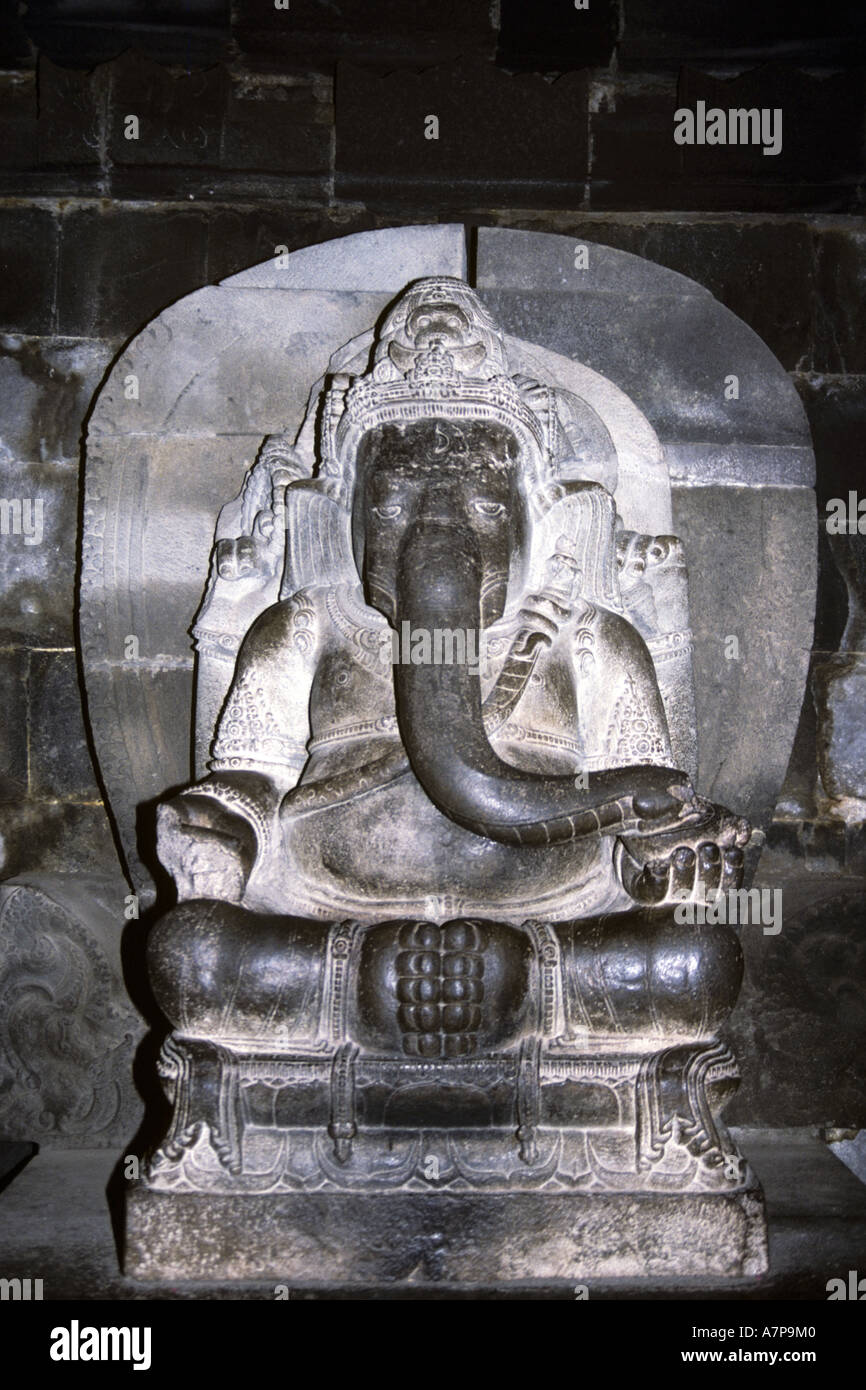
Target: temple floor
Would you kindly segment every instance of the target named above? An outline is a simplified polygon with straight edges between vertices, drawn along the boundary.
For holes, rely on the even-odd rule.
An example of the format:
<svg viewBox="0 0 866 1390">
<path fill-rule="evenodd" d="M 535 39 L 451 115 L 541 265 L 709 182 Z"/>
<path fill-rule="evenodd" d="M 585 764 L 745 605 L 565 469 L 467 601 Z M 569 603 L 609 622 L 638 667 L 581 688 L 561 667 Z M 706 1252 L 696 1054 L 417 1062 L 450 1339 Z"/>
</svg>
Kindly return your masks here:
<svg viewBox="0 0 866 1390">
<path fill-rule="evenodd" d="M 765 1192 L 769 1227 L 770 1269 L 766 1277 L 747 1279 L 695 1279 L 591 1280 L 588 1293 L 591 1299 L 783 1299 L 827 1301 L 827 1281 L 866 1268 L 866 1186 L 832 1152 L 815 1131 L 804 1129 L 743 1129 L 731 1132 L 760 1177 Z M 19 1169 L 0 1195 L 0 1274 L 5 1278 L 42 1278 L 44 1300 L 261 1300 L 274 1298 L 274 1281 L 205 1283 L 137 1283 L 119 1275 L 114 1233 L 119 1229 L 117 1152 L 103 1149 L 44 1149 Z M 575 1299 L 572 1280 L 485 1287 L 436 1284 L 420 1276 L 407 1283 L 378 1287 L 292 1284 L 291 1295 L 314 1299 L 345 1296 L 355 1300 L 392 1298 Z"/>
</svg>

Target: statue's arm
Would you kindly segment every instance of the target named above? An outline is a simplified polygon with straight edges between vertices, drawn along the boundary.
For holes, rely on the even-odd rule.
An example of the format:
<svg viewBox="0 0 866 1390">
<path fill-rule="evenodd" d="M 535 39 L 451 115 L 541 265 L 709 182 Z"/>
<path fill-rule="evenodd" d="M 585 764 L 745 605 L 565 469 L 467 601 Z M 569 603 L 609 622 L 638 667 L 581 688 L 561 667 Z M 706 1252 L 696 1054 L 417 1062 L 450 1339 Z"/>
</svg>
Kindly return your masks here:
<svg viewBox="0 0 866 1390">
<path fill-rule="evenodd" d="M 235 673 L 217 729 L 209 775 L 161 806 L 158 817 L 158 856 L 174 878 L 181 898 L 220 896 L 239 902 L 253 868 L 272 836 L 281 799 L 297 783 L 307 758 L 310 693 L 318 659 L 321 628 L 315 594 L 303 591 L 266 609 L 249 631 L 239 653 Z"/>
<path fill-rule="evenodd" d="M 667 722 L 652 659 L 643 638 L 628 620 L 602 609 L 594 609 L 577 622 L 574 644 L 580 725 L 589 769 L 648 764 L 672 766 Z M 739 887 L 743 874 L 743 850 L 752 833 L 746 820 L 696 795 L 685 774 L 677 794 L 682 796 L 681 811 L 674 821 L 633 831 L 618 839 L 613 862 L 622 886 L 632 899 L 652 906 Z"/>
</svg>

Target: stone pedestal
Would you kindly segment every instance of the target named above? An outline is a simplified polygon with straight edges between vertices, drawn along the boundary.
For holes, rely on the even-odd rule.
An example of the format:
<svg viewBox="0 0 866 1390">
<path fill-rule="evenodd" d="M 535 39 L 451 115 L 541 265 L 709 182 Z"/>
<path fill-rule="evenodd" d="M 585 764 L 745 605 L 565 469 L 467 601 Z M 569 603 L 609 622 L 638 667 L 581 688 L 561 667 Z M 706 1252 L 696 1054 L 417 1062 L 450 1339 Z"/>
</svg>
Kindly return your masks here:
<svg viewBox="0 0 866 1390">
<path fill-rule="evenodd" d="M 763 1196 L 757 1184 L 732 1194 L 596 1193 L 527 1192 L 398 1194 L 315 1193 L 247 1195 L 155 1192 L 139 1185 L 128 1192 L 124 1271 L 128 1277 L 144 1280 L 271 1279 L 293 1283 L 449 1282 L 454 1284 L 679 1276 L 755 1276 L 767 1270 L 766 1229 Z"/>
</svg>

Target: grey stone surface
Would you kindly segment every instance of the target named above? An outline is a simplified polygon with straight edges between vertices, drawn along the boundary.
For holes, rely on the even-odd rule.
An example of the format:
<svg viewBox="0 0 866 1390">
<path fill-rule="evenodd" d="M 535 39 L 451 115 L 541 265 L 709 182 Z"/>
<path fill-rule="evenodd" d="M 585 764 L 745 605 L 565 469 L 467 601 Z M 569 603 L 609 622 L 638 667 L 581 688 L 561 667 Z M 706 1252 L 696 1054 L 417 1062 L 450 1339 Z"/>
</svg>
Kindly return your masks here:
<svg viewBox="0 0 866 1390">
<path fill-rule="evenodd" d="M 88 439 L 109 435 L 259 435 L 299 427 L 310 385 L 325 372 L 334 347 L 370 327 L 392 296 L 385 290 L 357 291 L 299 290 L 284 299 L 272 289 L 231 284 L 201 288 L 167 309 L 137 337 L 113 368 L 89 422 Z M 138 399 L 126 399 L 124 383 L 131 372 L 138 376 Z"/>
<path fill-rule="evenodd" d="M 569 1196 L 580 1270 L 637 1275 L 652 1266 L 620 1239 L 636 1198 L 667 1233 L 668 1269 L 755 1272 L 761 1263 L 760 1208 L 742 1223 L 756 1184 L 719 1119 L 738 1072 L 717 1031 L 736 1000 L 740 953 L 733 932 L 715 927 L 696 948 L 670 912 L 684 845 L 696 893 L 710 841 L 731 883 L 740 881 L 747 811 L 766 821 L 784 774 L 806 674 L 801 649 L 815 598 L 808 438 L 797 394 L 760 341 L 701 289 L 620 253 L 589 254 L 597 281 L 574 296 L 563 287 L 563 245 L 539 247 L 541 288 L 491 288 L 485 309 L 511 314 L 505 338 L 464 285 L 439 279 L 382 313 L 394 289 L 358 287 L 401 242 L 395 232 L 316 249 L 291 295 L 237 281 L 198 292 L 160 316 L 119 361 L 90 421 L 81 631 L 100 762 L 138 883 L 152 866 L 154 802 L 185 781 L 192 715 L 190 626 L 196 614 L 199 758 L 216 726 L 211 776 L 161 805 L 158 849 L 180 896 L 151 939 L 150 978 L 172 1031 L 160 1061 L 175 1113 L 128 1212 L 138 1266 L 175 1273 L 174 1252 L 189 1243 L 188 1266 L 244 1277 L 270 1268 L 268 1215 L 299 1232 L 300 1187 L 341 1222 L 342 1196 L 365 1194 L 359 1230 L 376 1232 L 394 1200 L 411 1235 L 431 1212 L 418 1155 L 405 1153 L 404 1130 L 446 1165 L 439 1197 L 459 1199 L 479 1224 L 512 1208 L 526 1244 L 510 1243 L 493 1277 L 516 1280 L 543 1264 L 553 1205 Z M 531 692 L 523 670 L 499 747 L 517 792 L 489 784 L 484 809 L 450 809 L 449 746 L 459 746 L 461 677 L 377 671 L 385 618 L 453 626 L 454 606 L 439 603 L 433 528 L 410 479 L 439 476 L 442 452 L 468 469 L 492 519 L 515 514 L 482 466 L 505 427 L 514 439 L 526 522 L 525 571 L 519 579 L 505 522 L 464 524 L 494 580 L 474 598 L 460 552 L 447 569 L 455 601 L 506 636 L 483 698 L 493 700 L 523 649 L 515 623 L 549 600 L 556 634 L 572 613 L 578 574 L 596 675 L 580 674 L 582 758 L 623 783 L 612 805 L 623 821 L 616 846 L 582 822 L 581 789 L 559 750 L 570 648 Z M 348 535 L 360 450 L 367 449 L 403 512 L 357 494 L 354 544 L 366 546 L 367 598 L 357 588 Z M 679 807 L 660 841 L 639 827 L 633 763 Z M 696 788 L 736 814 L 671 789 L 671 768 L 692 767 L 695 731 L 704 736 Z M 585 1045 L 604 1024 L 593 980 L 607 978 L 607 1008 L 634 1046 Z M 349 289 L 310 288 L 332 254 Z M 568 786 L 568 814 L 534 809 L 549 780 L 552 795 Z M 743 738 L 744 721 L 771 709 L 773 738 Z M 740 636 L 737 677 L 718 667 L 726 636 Z M 690 626 L 698 640 L 699 716 L 692 715 Z M 249 1231 L 248 1246 L 212 1254 L 234 1222 Z M 619 1078 L 616 1118 L 607 1112 L 609 1079 L 598 1058 Z M 488 1246 L 465 1254 L 472 1279 L 491 1256 Z M 736 369 L 741 399 L 724 401 L 724 376 Z M 646 969 L 640 995 L 612 981 Z M 670 444 L 676 484 L 672 496 L 659 439 Z M 208 994 L 227 971 L 231 1007 Z M 660 897 L 650 879 L 660 853 L 666 866 Z M 494 746 L 498 723 L 466 746 Z M 138 401 L 123 398 L 129 373 L 138 378 Z M 228 675 L 244 633 L 250 633 L 230 687 Z M 609 634 L 598 612 L 621 615 Z"/>
<path fill-rule="evenodd" d="M 683 443 L 667 440 L 664 451 L 672 482 L 695 486 L 733 486 L 754 488 L 780 486 L 812 488 L 815 481 L 815 461 L 811 448 L 805 445 L 745 444 L 734 441 L 728 444 Z"/>
<path fill-rule="evenodd" d="M 818 744 L 821 779 L 828 796 L 836 803 L 843 803 L 847 799 L 860 803 L 866 802 L 866 724 L 863 719 L 866 706 L 866 656 L 858 653 L 845 653 L 816 667 L 815 684 L 819 715 L 821 721 Z M 865 806 L 858 804 L 849 807 L 850 818 L 862 821 Z"/>
<path fill-rule="evenodd" d="M 0 665 L 4 695 L 5 717 L 0 727 L 0 768 L 5 785 L 20 792 L 27 785 L 28 769 L 28 758 L 27 683 L 29 663 L 29 653 L 24 649 L 14 648 L 0 653 Z"/>
<path fill-rule="evenodd" d="M 767 1299 L 826 1300 L 826 1281 L 857 1267 L 862 1271 L 866 1254 L 866 1187 L 809 1130 L 743 1130 L 736 1133 L 737 1142 L 761 1175 L 768 1212 L 770 1267 L 765 1276 L 733 1281 L 729 1278 L 593 1279 L 588 1288 L 590 1303 L 613 1300 L 690 1300 L 747 1299 L 758 1307 Z M 125 1301 L 274 1300 L 277 1280 L 206 1282 L 189 1280 L 133 1281 L 119 1273 L 109 1205 L 114 1185 L 109 1180 L 117 1165 L 116 1151 L 52 1149 L 38 1153 L 2 1196 L 5 1277 L 43 1277 L 45 1301 L 76 1298 Z M 441 1297 L 505 1301 L 537 1299 L 574 1302 L 574 1280 L 547 1283 L 535 1279 L 518 1286 L 487 1284 L 470 1288 L 443 1285 L 432 1265 L 432 1275 L 407 1282 L 351 1287 L 352 1299 L 433 1300 Z M 305 1299 L 330 1299 L 340 1292 L 339 1286 L 322 1285 L 316 1268 L 305 1269 L 288 1291 Z M 433 1247 L 429 1241 L 419 1253 L 429 1258 Z"/>
<path fill-rule="evenodd" d="M 782 786 L 799 717 L 813 634 L 816 561 L 814 495 L 806 488 L 673 487 L 674 524 L 689 557 L 699 749 L 698 787 L 702 794 L 742 809 L 757 825 L 766 828 Z M 739 654 L 726 658 L 726 649 Z M 737 649 L 727 641 L 736 637 Z"/>
<path fill-rule="evenodd" d="M 9 1138 L 38 1141 L 42 1145 L 116 1145 L 128 1141 L 140 1120 L 141 1108 L 131 1077 L 133 1052 L 145 1026 L 128 1001 L 122 981 L 120 952 L 125 886 L 118 880 L 41 874 L 7 881 L 0 886 L 0 990 L 5 1000 L 0 1032 L 0 1133 Z"/>
<path fill-rule="evenodd" d="M 10 504 L 5 534 L 0 535 L 0 631 L 4 641 L 32 646 L 72 647 L 74 640 L 73 612 L 78 514 L 78 469 L 70 465 L 42 464 L 7 460 L 0 462 L 0 495 Z"/>
<path fill-rule="evenodd" d="M 117 344 L 99 339 L 34 338 L 16 334 L 3 334 L 0 343 L 0 458 L 48 463 L 63 459 L 78 459 L 82 437 L 82 422 L 92 397 L 117 348 Z"/>
<path fill-rule="evenodd" d="M 705 1194 L 680 1197 L 675 1226 L 668 1199 L 647 1194 L 546 1194 L 390 1196 L 302 1194 L 267 1198 L 155 1193 L 133 1188 L 128 1198 L 124 1271 L 132 1280 L 282 1279 L 292 1284 L 307 1280 L 313 1270 L 318 1282 L 344 1284 L 387 1284 L 417 1281 L 475 1285 L 502 1282 L 752 1276 L 766 1271 L 764 1200 L 759 1188 L 733 1199 Z"/>
<path fill-rule="evenodd" d="M 394 1277 L 382 1231 L 415 1250 L 430 1221 L 440 1230 L 445 1280 L 524 1279 L 530 1275 L 755 1274 L 767 1267 L 761 1190 L 720 1120 L 739 1073 L 717 1033 L 737 998 L 742 954 L 730 926 L 697 936 L 671 909 L 709 886 L 739 887 L 749 823 L 697 796 L 688 781 L 695 735 L 687 580 L 680 540 L 650 523 L 653 488 L 665 494 L 657 525 L 670 517 L 669 484 L 655 434 L 620 390 L 542 349 L 505 337 L 465 281 L 439 275 L 409 285 L 375 328 L 330 357 L 344 367 L 315 385 L 297 445 L 272 437 L 218 522 L 207 590 L 194 627 L 198 656 L 199 758 L 214 735 L 206 776 L 158 806 L 157 850 L 179 896 L 148 938 L 148 970 L 155 998 L 171 1027 L 159 1060 L 173 1119 L 126 1202 L 126 1268 L 142 1276 L 263 1276 L 293 1248 L 337 1278 Z M 390 632 L 479 628 L 480 660 L 393 657 Z M 373 1249 L 372 1266 L 349 1252 Z"/>
<path fill-rule="evenodd" d="M 637 294 L 683 297 L 702 293 L 694 280 L 647 259 L 579 236 L 545 235 L 541 239 L 536 232 L 498 227 L 480 227 L 477 232 L 476 267 L 476 286 L 486 300 L 488 291 L 500 289 L 560 291 L 570 296 L 588 293 Z"/>
<path fill-rule="evenodd" d="M 31 654 L 29 675 L 30 691 L 29 787 L 31 796 L 98 801 L 100 797 L 92 764 L 83 719 L 77 660 L 74 651 L 64 652 L 35 652 Z"/>
<path fill-rule="evenodd" d="M 798 846 L 797 856 L 782 856 L 768 845 L 761 860 L 756 881 L 765 891 L 777 894 L 779 932 L 766 934 L 759 924 L 741 928 L 746 970 L 740 1002 L 725 1030 L 733 1048 L 744 1059 L 742 1083 L 728 1110 L 733 1123 L 760 1123 L 772 1126 L 818 1123 L 854 1129 L 866 1126 L 866 952 L 864 946 L 866 903 L 862 866 L 846 870 L 830 858 L 826 823 L 815 822 L 808 828 L 813 834 Z M 844 823 L 840 823 L 844 848 Z"/>
<path fill-rule="evenodd" d="M 510 334 L 535 341 L 586 364 L 619 385 L 646 414 L 663 443 L 766 444 L 809 447 L 808 429 L 794 387 L 765 344 L 746 326 L 704 291 L 678 296 L 632 288 L 625 276 L 620 291 L 589 291 L 579 297 L 579 313 L 570 295 L 555 291 L 499 288 L 485 292 L 486 305 Z M 732 374 L 739 378 L 739 400 L 725 400 L 726 377 Z"/>
<path fill-rule="evenodd" d="M 292 252 L 284 269 L 278 266 L 275 259 L 241 272 L 222 282 L 226 286 L 234 288 L 253 288 L 340 291 L 388 291 L 392 297 L 409 282 L 427 275 L 442 274 L 463 277 L 466 269 L 465 229 L 462 223 L 410 226 L 356 234 Z"/>
</svg>

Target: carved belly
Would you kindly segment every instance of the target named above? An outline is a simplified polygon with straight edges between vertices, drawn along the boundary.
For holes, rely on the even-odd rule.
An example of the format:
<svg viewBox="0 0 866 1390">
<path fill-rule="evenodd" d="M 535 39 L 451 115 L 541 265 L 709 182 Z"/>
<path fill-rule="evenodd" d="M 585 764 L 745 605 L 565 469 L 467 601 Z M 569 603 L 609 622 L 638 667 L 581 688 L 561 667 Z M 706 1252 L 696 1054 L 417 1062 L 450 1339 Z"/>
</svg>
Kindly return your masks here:
<svg viewBox="0 0 866 1390">
<path fill-rule="evenodd" d="M 434 807 L 410 771 L 389 784 L 344 803 L 332 805 L 283 823 L 285 861 L 319 903 L 328 905 L 330 915 L 347 914 L 378 919 L 395 913 L 446 915 L 490 912 L 519 921 L 530 915 L 568 916 L 564 903 L 578 896 L 595 902 L 610 870 L 611 841 L 590 840 L 542 849 L 528 847 L 517 850 L 483 838 L 451 822 Z"/>
</svg>

